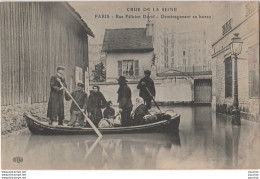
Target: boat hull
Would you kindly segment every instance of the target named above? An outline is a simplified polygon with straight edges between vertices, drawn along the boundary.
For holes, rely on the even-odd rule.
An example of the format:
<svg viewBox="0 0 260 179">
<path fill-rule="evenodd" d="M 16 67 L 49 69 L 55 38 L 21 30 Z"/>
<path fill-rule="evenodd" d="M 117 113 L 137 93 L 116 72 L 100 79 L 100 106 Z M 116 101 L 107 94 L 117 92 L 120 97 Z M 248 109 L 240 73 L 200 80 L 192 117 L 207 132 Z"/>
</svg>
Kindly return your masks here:
<svg viewBox="0 0 260 179">
<path fill-rule="evenodd" d="M 171 118 L 172 119 L 167 120 L 163 120 L 158 122 L 143 125 L 126 127 L 104 128 L 98 128 L 101 133 L 104 134 L 118 134 L 139 133 L 175 133 L 179 131 L 180 117 L 180 115 L 176 115 Z M 26 114 L 24 116 L 26 120 L 27 124 L 28 127 L 31 132 L 31 133 L 41 135 L 92 135 L 96 134 L 94 130 L 94 129 L 91 128 L 62 126 L 48 125 L 50 124 L 39 121 L 36 117 Z"/>
</svg>

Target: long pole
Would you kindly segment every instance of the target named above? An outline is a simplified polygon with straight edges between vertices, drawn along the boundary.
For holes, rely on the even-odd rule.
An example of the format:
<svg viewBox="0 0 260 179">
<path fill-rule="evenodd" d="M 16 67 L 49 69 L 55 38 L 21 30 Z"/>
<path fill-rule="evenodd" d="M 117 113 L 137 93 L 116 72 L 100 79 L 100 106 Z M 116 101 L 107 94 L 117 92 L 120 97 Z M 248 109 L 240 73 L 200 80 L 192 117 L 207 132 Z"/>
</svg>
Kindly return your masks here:
<svg viewBox="0 0 260 179">
<path fill-rule="evenodd" d="M 65 92 L 69 95 L 72 100 L 76 105 L 82 113 L 87 120 L 88 122 L 100 138 L 101 136 L 102 138 L 102 134 L 100 132 L 92 122 L 86 115 L 84 112 L 82 112 L 80 107 L 75 100 L 71 95 L 67 89 L 60 80 L 61 79 L 57 79 L 61 85 L 65 90 Z"/>
<path fill-rule="evenodd" d="M 233 125 L 241 125 L 240 114 L 239 106 L 238 95 L 238 74 L 237 69 L 238 71 L 237 66 L 237 56 L 235 53 L 234 58 L 234 99 L 233 103 L 234 109 L 232 111 L 232 121 L 231 121 Z"/>
<path fill-rule="evenodd" d="M 155 100 L 148 88 L 146 86 L 146 90 L 147 90 L 149 94 L 152 98 L 155 104 L 160 111 L 162 114 L 162 112 Z"/>
</svg>

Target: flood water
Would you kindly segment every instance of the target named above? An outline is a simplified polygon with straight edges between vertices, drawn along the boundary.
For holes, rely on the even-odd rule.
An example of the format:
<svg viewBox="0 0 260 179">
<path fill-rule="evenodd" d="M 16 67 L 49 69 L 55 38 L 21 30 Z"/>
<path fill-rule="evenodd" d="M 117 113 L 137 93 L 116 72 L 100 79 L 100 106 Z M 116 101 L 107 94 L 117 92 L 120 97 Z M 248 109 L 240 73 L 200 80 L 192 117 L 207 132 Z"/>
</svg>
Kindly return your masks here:
<svg viewBox="0 0 260 179">
<path fill-rule="evenodd" d="M 181 114 L 180 130 L 179 135 L 165 134 L 137 134 L 105 135 L 100 141 L 96 141 L 97 136 L 42 136 L 32 135 L 27 129 L 10 135 L 2 136 L 2 169 L 103 169 L 212 169 L 249 168 L 260 168 L 260 128 L 259 123 L 246 120 L 242 120 L 241 127 L 230 125 L 230 118 L 223 115 L 217 115 L 211 111 L 211 106 L 199 106 L 195 107 L 185 106 L 179 106 L 173 108 L 177 113 Z M 13 162 L 13 157 L 23 157 L 22 163 Z M 162 109 L 165 110 L 172 107 L 164 108 Z"/>
</svg>

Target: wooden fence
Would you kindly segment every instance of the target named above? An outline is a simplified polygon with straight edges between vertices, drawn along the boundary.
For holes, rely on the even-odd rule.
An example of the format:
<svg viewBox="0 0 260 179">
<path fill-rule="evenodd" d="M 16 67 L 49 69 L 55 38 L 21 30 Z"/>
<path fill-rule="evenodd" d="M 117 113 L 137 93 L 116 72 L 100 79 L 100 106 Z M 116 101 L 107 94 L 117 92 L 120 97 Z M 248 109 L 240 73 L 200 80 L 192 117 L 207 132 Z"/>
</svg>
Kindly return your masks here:
<svg viewBox="0 0 260 179">
<path fill-rule="evenodd" d="M 55 73 L 57 65 L 64 65 L 66 68 L 66 79 L 70 80 L 74 79 L 76 65 L 85 69 L 88 61 L 88 46 L 87 33 L 82 26 L 69 11 L 62 2 L 0 2 L 1 44 L 1 105 L 5 105 L 25 103 L 30 103 L 47 102 L 50 88 L 49 83 L 50 77 Z"/>
</svg>

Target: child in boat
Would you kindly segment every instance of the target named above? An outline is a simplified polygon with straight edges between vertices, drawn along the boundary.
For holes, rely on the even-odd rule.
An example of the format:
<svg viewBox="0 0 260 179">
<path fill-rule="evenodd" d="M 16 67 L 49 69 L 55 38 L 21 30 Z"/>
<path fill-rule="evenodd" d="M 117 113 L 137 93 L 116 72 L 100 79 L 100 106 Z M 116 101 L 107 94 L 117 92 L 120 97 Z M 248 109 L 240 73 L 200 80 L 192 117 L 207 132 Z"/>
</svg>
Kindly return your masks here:
<svg viewBox="0 0 260 179">
<path fill-rule="evenodd" d="M 114 116 L 115 115 L 115 111 L 112 106 L 113 106 L 112 101 L 108 101 L 107 106 L 104 111 L 103 114 L 104 118 L 108 118 L 107 119 Z"/>
<path fill-rule="evenodd" d="M 112 106 L 113 106 L 112 102 L 110 101 L 108 101 L 108 104 L 106 108 L 103 113 L 104 118 L 99 122 L 98 127 L 101 128 L 109 128 L 119 126 L 121 125 L 120 118 L 119 120 L 120 116 L 120 113 L 117 113 L 115 116 L 115 111 Z"/>
</svg>

